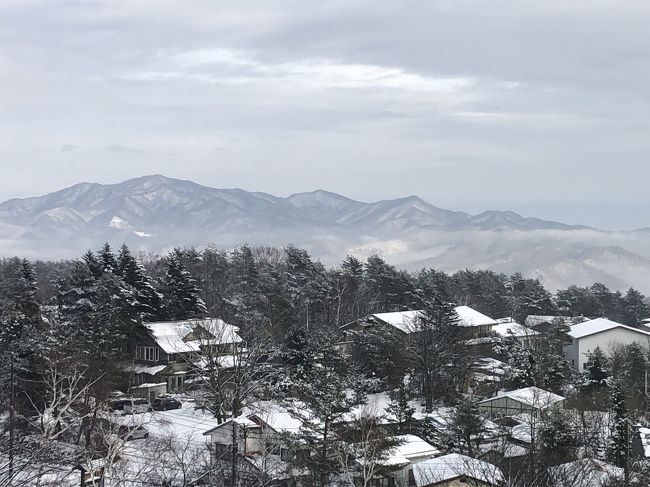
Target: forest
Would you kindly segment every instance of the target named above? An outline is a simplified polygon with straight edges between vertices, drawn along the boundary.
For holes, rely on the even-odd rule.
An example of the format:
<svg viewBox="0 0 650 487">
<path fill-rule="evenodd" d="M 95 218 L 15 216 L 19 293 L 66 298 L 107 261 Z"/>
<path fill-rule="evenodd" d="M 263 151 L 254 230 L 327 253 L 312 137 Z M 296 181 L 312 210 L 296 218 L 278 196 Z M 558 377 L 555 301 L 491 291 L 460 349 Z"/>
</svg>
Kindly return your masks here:
<svg viewBox="0 0 650 487">
<path fill-rule="evenodd" d="M 133 252 L 125 245 L 115 250 L 107 244 L 74 260 L 51 262 L 13 258 L 0 261 L 0 486 L 17 485 L 18 469 L 25 476 L 34 465 L 72 465 L 118 455 L 101 432 L 113 392 L 125 388 L 124 367 L 133 357 L 132 341 L 143 323 L 194 319 L 219 318 L 236 327 L 247 345 L 245 359 L 231 367 L 227 380 L 219 367 L 201 369 L 206 383 L 187 391 L 194 405 L 210 412 L 219 424 L 236 417 L 257 401 L 294 401 L 302 405 L 302 427 L 284 439 L 298 451 L 315 444 L 312 452 L 294 458 L 315 485 L 323 485 L 350 472 L 341 459 L 341 448 L 358 460 L 361 432 L 368 432 L 379 451 L 389 451 L 395 434 L 416 434 L 442 450 L 476 457 L 488 435 L 488 421 L 479 414 L 478 402 L 503 388 L 510 390 L 533 386 L 565 396 L 569 410 L 540 420 L 533 443 L 516 469 L 510 465 L 500 485 L 554 485 L 549 468 L 569 460 L 593 458 L 625 470 L 625 485 L 643 484 L 648 468 L 630 458 L 630 423 L 644 423 L 647 406 L 647 371 L 650 354 L 644 346 L 628 345 L 607 353 L 594 349 L 586 372 L 573 371 L 562 354 L 568 328 L 562 323 L 539 340 L 526 344 L 505 336 L 498 339 L 491 356 L 506 365 L 502 382 L 489 392 L 470 382 L 478 357 L 461 334 L 454 306 L 468 306 L 492 318 L 511 318 L 522 325 L 530 315 L 592 318 L 605 317 L 635 328 L 650 315 L 648 299 L 636 289 L 612 290 L 600 283 L 550 292 L 536 279 L 481 270 L 462 270 L 451 275 L 431 268 L 407 273 L 375 255 L 363 260 L 348 255 L 338 267 L 328 268 L 300 248 L 239 247 L 233 250 L 178 248 L 163 256 Z M 372 314 L 421 309 L 417 335 L 407 338 L 379 328 L 344 335 L 340 327 Z M 361 418 L 342 421 L 372 394 L 390 394 L 389 412 L 397 419 L 389 427 Z M 159 472 L 139 475 L 144 485 L 192 485 L 186 471 L 217 468 L 195 458 L 166 481 Z M 444 434 L 425 423 L 412 421 L 416 401 L 425 416 L 444 410 L 450 414 Z M 226 467 L 204 485 L 244 485 L 244 474 L 236 481 L 234 452 Z M 50 485 L 42 470 L 23 485 Z M 264 481 L 257 479 L 250 485 L 271 485 L 273 479 L 266 471 Z M 373 471 L 363 485 L 373 486 L 378 474 Z M 340 343 L 350 343 L 350 354 L 342 353 Z"/>
</svg>

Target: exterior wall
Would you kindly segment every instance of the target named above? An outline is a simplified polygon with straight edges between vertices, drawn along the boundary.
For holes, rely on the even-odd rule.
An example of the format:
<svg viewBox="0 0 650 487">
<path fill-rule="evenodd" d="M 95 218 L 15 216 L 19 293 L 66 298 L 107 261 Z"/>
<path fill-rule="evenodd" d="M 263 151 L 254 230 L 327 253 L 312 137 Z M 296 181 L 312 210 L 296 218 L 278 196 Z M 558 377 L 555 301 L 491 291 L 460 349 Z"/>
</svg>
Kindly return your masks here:
<svg viewBox="0 0 650 487">
<path fill-rule="evenodd" d="M 131 351 L 134 362 L 137 363 L 147 365 L 162 365 L 166 364 L 170 362 L 170 356 L 165 353 L 150 336 L 144 334 L 139 336 L 132 342 Z M 153 361 L 137 359 L 137 349 L 138 345 L 143 346 L 149 347 L 153 347 L 158 349 L 159 358 L 157 361 Z"/>
<path fill-rule="evenodd" d="M 525 412 L 529 412 L 533 409 L 531 407 L 514 400 L 508 397 L 504 397 L 500 398 L 496 398 L 488 402 L 479 404 L 479 410 L 487 414 L 490 418 L 494 418 L 504 416 L 511 416 Z"/>
<path fill-rule="evenodd" d="M 539 408 L 530 406 L 517 401 L 509 397 L 501 397 L 489 401 L 483 402 L 479 404 L 479 410 L 484 413 L 490 418 L 496 418 L 504 416 L 511 416 L 523 413 L 530 413 L 535 416 L 541 409 L 550 409 L 544 404 L 540 404 Z M 563 401 L 555 402 L 551 407 L 554 408 L 562 408 Z"/>
<path fill-rule="evenodd" d="M 599 333 L 583 337 L 579 339 L 575 339 L 574 342 L 578 341 L 577 348 L 578 356 L 575 362 L 577 370 L 584 371 L 584 364 L 587 363 L 587 353 L 594 350 L 599 346 L 603 352 L 607 353 L 613 347 L 618 344 L 630 344 L 635 342 L 647 347 L 650 343 L 650 336 L 643 333 L 623 328 L 614 328 Z"/>
<path fill-rule="evenodd" d="M 235 434 L 237 438 L 238 447 L 239 451 L 247 454 L 266 453 L 268 448 L 272 445 L 277 445 L 277 455 L 281 454 L 279 450 L 282 446 L 278 440 L 277 435 L 272 431 L 267 429 L 250 427 L 244 427 L 235 423 Z M 209 440 L 210 444 L 228 446 L 232 445 L 233 435 L 233 427 L 232 422 L 228 422 L 210 433 Z"/>
</svg>

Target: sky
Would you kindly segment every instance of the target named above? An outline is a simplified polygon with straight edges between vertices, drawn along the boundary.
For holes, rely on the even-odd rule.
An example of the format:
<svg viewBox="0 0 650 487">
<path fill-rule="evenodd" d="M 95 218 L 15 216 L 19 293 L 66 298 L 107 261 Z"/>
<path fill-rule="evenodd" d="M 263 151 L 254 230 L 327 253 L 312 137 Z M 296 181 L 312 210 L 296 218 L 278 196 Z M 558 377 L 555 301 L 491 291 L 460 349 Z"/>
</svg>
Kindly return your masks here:
<svg viewBox="0 0 650 487">
<path fill-rule="evenodd" d="M 440 207 L 473 212 L 505 208 L 530 216 L 617 230 L 650 226 L 650 30 L 650 1 L 567 0 L 357 0 L 353 1 L 161 0 L 64 1 L 2 0 L 0 4 L 0 200 L 44 194 L 82 181 L 112 183 L 147 174 L 162 174 L 216 187 L 235 187 L 281 195 L 324 188 L 365 202 L 415 194 Z"/>
</svg>

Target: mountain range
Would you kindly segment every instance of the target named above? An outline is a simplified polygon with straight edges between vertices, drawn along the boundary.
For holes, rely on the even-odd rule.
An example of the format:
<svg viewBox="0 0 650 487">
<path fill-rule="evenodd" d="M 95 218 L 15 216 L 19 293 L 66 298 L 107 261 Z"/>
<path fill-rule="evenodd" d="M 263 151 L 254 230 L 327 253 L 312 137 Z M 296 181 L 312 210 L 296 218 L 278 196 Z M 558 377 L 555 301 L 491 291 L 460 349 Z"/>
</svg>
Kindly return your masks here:
<svg viewBox="0 0 650 487">
<path fill-rule="evenodd" d="M 539 279 L 550 289 L 601 282 L 613 288 L 622 289 L 633 286 L 650 293 L 650 229 L 625 232 L 614 232 L 526 217 L 510 211 L 486 211 L 477 215 L 438 208 L 415 196 L 365 203 L 323 190 L 295 194 L 286 198 L 238 189 L 215 189 L 192 182 L 156 175 L 132 179 L 116 184 L 81 183 L 44 196 L 10 200 L 0 204 L 0 254 L 44 258 L 76 257 L 89 248 L 98 248 L 104 241 L 118 246 L 124 241 L 132 248 L 144 251 L 163 252 L 175 246 L 212 244 L 227 249 L 241 244 L 282 246 L 291 243 L 304 247 L 327 264 L 337 264 L 347 253 L 364 257 L 376 253 L 395 265 L 412 270 L 424 267 L 433 267 L 450 272 L 464 268 L 493 270 L 506 273 L 519 272 Z"/>
</svg>

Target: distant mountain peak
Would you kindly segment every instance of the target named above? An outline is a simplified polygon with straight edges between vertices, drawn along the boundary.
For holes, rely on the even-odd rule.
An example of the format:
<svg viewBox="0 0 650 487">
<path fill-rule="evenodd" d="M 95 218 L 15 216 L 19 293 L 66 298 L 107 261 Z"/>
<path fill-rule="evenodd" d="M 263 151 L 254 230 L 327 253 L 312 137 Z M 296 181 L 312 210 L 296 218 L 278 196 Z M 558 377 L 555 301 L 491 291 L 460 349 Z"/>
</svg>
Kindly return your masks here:
<svg viewBox="0 0 650 487">
<path fill-rule="evenodd" d="M 362 202 L 322 189 L 294 194 L 286 198 L 240 189 L 218 189 L 158 174 L 153 174 L 113 184 L 81 183 L 43 196 L 11 200 L 0 204 L 0 254 L 56 258 L 78 256 L 88 248 L 97 248 L 106 241 L 117 247 L 124 242 L 141 250 L 160 251 L 176 246 L 214 244 L 223 248 L 231 248 L 240 244 L 284 246 L 290 242 L 307 248 L 316 257 L 332 262 L 340 261 L 346 254 L 366 256 L 376 252 L 397 265 L 417 262 L 447 270 L 486 268 L 502 272 L 520 271 L 532 276 L 543 276 L 551 288 L 596 279 L 616 285 L 622 283 L 642 288 L 650 271 L 647 249 L 647 229 L 624 233 L 607 232 L 522 216 L 512 211 L 488 210 L 475 215 L 439 208 L 414 195 L 371 202 Z"/>
</svg>

